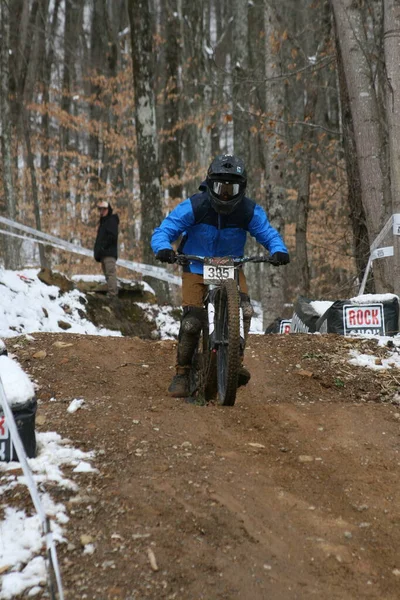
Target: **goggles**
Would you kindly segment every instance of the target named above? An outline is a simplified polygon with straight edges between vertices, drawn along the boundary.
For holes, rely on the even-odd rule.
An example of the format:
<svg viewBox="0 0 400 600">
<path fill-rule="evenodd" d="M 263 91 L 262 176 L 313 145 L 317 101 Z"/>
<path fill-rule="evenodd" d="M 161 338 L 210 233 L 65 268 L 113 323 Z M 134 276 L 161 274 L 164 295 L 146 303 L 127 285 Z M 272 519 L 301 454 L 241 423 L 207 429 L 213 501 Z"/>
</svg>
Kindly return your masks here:
<svg viewBox="0 0 400 600">
<path fill-rule="evenodd" d="M 214 181 L 212 184 L 212 189 L 215 195 L 219 197 L 223 200 L 226 199 L 228 200 L 239 194 L 240 185 L 237 183 Z"/>
</svg>

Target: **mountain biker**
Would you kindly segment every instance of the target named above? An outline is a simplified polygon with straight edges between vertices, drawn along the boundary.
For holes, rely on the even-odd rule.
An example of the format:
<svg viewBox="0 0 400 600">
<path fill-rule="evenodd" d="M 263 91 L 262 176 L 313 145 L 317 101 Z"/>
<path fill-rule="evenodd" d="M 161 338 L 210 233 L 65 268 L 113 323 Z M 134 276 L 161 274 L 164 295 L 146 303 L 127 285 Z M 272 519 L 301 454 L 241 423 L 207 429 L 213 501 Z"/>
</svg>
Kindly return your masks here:
<svg viewBox="0 0 400 600">
<path fill-rule="evenodd" d="M 213 160 L 209 167 L 206 180 L 198 187 L 200 191 L 177 205 L 174 209 L 153 232 L 151 245 L 157 259 L 166 263 L 175 263 L 176 254 L 171 244 L 183 235 L 177 252 L 209 257 L 230 256 L 243 257 L 247 231 L 270 252 L 273 262 L 276 266 L 288 264 L 290 260 L 288 251 L 278 231 L 271 226 L 263 208 L 245 195 L 247 176 L 244 162 L 239 157 L 232 155 L 220 155 Z M 178 340 L 176 373 L 172 380 L 168 390 L 171 396 L 179 398 L 189 396 L 189 374 L 192 358 L 200 337 L 204 316 L 203 300 L 207 287 L 203 282 L 203 268 L 201 263 L 192 262 L 183 268 L 182 281 L 182 299 L 183 313 Z M 245 340 L 248 333 L 253 312 L 245 276 L 241 268 L 239 275 L 240 294 L 244 320 Z M 242 364 L 238 374 L 238 385 L 246 385 L 251 377 L 249 372 Z"/>
</svg>

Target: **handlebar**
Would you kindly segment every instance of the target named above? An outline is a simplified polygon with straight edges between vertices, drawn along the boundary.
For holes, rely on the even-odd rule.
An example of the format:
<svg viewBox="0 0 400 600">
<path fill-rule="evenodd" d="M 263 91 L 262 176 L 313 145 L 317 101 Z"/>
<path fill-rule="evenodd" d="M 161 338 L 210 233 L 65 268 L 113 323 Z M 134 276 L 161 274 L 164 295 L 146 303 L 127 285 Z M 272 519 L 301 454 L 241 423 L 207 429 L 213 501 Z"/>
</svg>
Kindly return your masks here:
<svg viewBox="0 0 400 600">
<path fill-rule="evenodd" d="M 256 255 L 248 257 L 233 257 L 229 256 L 225 257 L 220 257 L 222 261 L 227 258 L 233 261 L 234 266 L 239 266 L 245 263 L 251 262 L 255 263 L 259 263 L 263 262 L 272 264 L 276 264 L 274 260 L 273 262 L 270 255 Z M 197 261 L 203 263 L 211 257 L 206 257 L 202 256 L 181 254 L 177 254 L 175 259 L 175 263 L 185 267 L 189 262 Z M 218 257 L 212 257 L 215 258 L 220 258 Z"/>
</svg>

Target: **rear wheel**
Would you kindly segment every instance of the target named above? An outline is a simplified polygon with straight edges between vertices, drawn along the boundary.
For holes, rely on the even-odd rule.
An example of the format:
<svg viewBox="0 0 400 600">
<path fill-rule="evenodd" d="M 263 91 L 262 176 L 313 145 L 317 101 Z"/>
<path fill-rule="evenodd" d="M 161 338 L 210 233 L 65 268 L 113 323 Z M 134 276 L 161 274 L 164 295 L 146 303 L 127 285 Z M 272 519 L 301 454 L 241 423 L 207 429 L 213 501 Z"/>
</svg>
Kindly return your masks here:
<svg viewBox="0 0 400 600">
<path fill-rule="evenodd" d="M 238 377 L 238 371 L 240 364 L 240 299 L 235 280 L 226 280 L 218 295 L 218 300 L 216 308 L 216 329 L 218 345 L 217 348 L 217 370 L 218 400 L 219 404 L 226 406 L 233 406 L 235 402 L 237 389 Z"/>
</svg>

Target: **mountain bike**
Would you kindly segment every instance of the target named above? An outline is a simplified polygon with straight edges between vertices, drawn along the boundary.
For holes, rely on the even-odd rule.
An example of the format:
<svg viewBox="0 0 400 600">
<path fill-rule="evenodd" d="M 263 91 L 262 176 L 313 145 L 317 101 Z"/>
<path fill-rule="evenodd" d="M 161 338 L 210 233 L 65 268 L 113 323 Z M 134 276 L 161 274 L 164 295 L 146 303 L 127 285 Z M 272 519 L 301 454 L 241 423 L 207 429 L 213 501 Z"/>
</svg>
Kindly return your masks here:
<svg viewBox="0 0 400 600">
<path fill-rule="evenodd" d="M 238 385 L 238 372 L 240 367 L 245 345 L 243 318 L 243 312 L 240 305 L 239 270 L 245 263 L 272 262 L 269 256 L 236 257 L 205 257 L 193 255 L 177 254 L 175 262 L 183 267 L 194 260 L 203 263 L 203 277 L 204 283 L 208 288 L 204 300 L 205 316 L 200 340 L 192 360 L 192 364 L 189 376 L 190 386 L 190 396 L 187 401 L 199 404 L 204 404 L 216 398 L 219 404 L 225 406 L 234 406 Z"/>
</svg>

